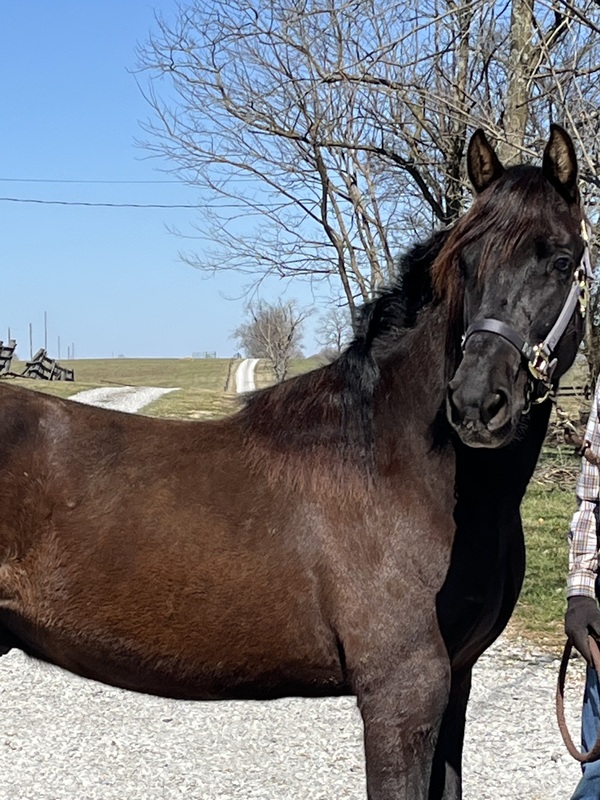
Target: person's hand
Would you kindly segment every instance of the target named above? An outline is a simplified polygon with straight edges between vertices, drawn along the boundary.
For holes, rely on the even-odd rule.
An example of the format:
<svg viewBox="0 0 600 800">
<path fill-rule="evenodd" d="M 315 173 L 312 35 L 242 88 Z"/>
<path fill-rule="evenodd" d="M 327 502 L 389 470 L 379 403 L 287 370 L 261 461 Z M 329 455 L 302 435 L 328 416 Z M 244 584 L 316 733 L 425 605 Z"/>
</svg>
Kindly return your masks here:
<svg viewBox="0 0 600 800">
<path fill-rule="evenodd" d="M 588 642 L 588 635 L 592 634 L 595 638 L 600 639 L 600 610 L 595 599 L 582 595 L 576 595 L 568 598 L 567 610 L 565 616 L 565 633 L 571 640 L 574 646 L 584 658 L 588 664 L 592 665 L 592 660 Z"/>
</svg>

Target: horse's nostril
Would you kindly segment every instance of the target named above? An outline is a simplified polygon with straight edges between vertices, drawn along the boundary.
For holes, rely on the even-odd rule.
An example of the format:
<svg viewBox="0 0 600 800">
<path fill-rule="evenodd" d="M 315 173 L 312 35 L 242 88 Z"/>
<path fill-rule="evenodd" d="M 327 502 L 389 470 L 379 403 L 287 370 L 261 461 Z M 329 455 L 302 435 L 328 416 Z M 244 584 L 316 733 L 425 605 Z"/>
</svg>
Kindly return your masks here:
<svg viewBox="0 0 600 800">
<path fill-rule="evenodd" d="M 459 410 L 454 401 L 454 394 L 451 383 L 448 388 L 447 395 L 447 407 L 450 413 L 450 419 L 453 425 L 459 426 L 464 418 L 464 413 Z"/>
<path fill-rule="evenodd" d="M 501 429 L 506 423 L 510 416 L 510 405 L 508 393 L 501 389 L 482 393 L 485 399 L 481 400 L 481 395 L 473 392 L 466 394 L 463 386 L 459 384 L 454 388 L 450 383 L 447 390 L 447 415 L 451 424 L 458 429 L 466 431 L 485 428 L 490 433 Z"/>
<path fill-rule="evenodd" d="M 499 389 L 497 392 L 489 395 L 482 407 L 482 422 L 486 425 L 493 421 L 498 424 L 495 427 L 499 427 L 504 421 L 508 407 L 508 399 L 506 393 Z"/>
</svg>

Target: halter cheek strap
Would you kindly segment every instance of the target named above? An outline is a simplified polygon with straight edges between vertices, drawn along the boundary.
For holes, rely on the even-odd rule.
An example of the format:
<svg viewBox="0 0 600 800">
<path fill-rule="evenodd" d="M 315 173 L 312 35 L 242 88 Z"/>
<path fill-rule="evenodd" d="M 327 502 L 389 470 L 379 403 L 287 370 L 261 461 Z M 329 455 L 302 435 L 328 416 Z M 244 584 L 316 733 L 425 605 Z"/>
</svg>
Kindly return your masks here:
<svg viewBox="0 0 600 800">
<path fill-rule="evenodd" d="M 467 329 L 463 337 L 462 346 L 464 351 L 467 341 L 474 334 L 480 332 L 492 333 L 502 337 L 517 349 L 526 363 L 533 378 L 549 389 L 551 388 L 552 378 L 557 362 L 552 356 L 575 311 L 579 307 L 580 314 L 584 319 L 587 312 L 589 296 L 589 286 L 593 277 L 589 248 L 590 233 L 587 223 L 582 219 L 581 226 L 581 234 L 584 244 L 584 250 L 581 261 L 574 274 L 573 281 L 568 295 L 555 323 L 543 341 L 533 346 L 525 338 L 506 323 L 492 318 L 486 318 L 472 323 Z"/>
</svg>

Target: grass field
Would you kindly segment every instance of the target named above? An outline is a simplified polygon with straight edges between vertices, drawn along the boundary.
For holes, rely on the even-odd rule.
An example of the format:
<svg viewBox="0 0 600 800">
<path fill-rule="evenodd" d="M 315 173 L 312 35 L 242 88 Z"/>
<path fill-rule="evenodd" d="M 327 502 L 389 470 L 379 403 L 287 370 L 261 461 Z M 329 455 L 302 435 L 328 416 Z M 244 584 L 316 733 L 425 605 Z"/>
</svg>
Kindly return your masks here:
<svg viewBox="0 0 600 800">
<path fill-rule="evenodd" d="M 565 605 L 564 589 L 568 551 L 567 533 L 571 516 L 575 507 L 575 481 L 579 461 L 570 447 L 545 448 L 536 477 L 531 483 L 522 507 L 527 547 L 527 569 L 524 587 L 513 621 L 513 627 L 531 637 L 554 646 L 563 640 L 562 621 Z M 226 386 L 238 363 L 225 359 L 183 359 L 179 360 L 145 359 L 92 360 L 60 361 L 63 365 L 75 369 L 75 383 L 50 382 L 15 379 L 15 383 L 64 397 L 87 388 L 115 385 L 178 387 L 179 391 L 170 393 L 146 408 L 143 413 L 154 416 L 181 417 L 196 419 L 216 417 L 233 412 L 239 405 L 239 400 L 232 391 L 226 391 Z M 319 365 L 317 361 L 303 360 L 292 363 L 291 374 L 298 374 Z M 273 381 L 271 369 L 262 363 L 256 377 L 261 386 Z M 13 365 L 17 373 L 20 365 Z"/>
<path fill-rule="evenodd" d="M 526 539 L 527 557 L 526 575 L 522 593 L 515 613 L 514 622 L 520 631 L 541 642 L 554 645 L 564 642 L 563 618 L 566 605 L 565 592 L 568 558 L 568 533 L 571 516 L 576 507 L 574 479 L 552 486 L 532 480 L 522 506 L 522 514 Z"/>
<path fill-rule="evenodd" d="M 225 391 L 229 373 L 234 371 L 235 363 L 228 359 L 123 359 L 61 361 L 61 365 L 74 369 L 75 382 L 51 382 L 17 378 L 14 383 L 36 390 L 64 397 L 86 389 L 101 387 L 128 385 L 139 386 L 178 387 L 178 391 L 170 393 L 144 409 L 143 413 L 153 416 L 173 416 L 194 418 L 220 416 L 233 410 L 237 402 L 235 397 Z M 13 371 L 19 373 L 19 367 L 13 363 Z"/>
<path fill-rule="evenodd" d="M 150 416 L 209 418 L 233 412 L 239 405 L 239 399 L 235 396 L 233 379 L 239 360 L 227 359 L 151 359 L 61 360 L 61 365 L 73 369 L 75 374 L 75 382 L 51 382 L 19 378 L 13 380 L 16 385 L 66 398 L 82 390 L 104 386 L 130 385 L 137 386 L 177 387 L 178 391 L 170 393 L 144 409 L 143 413 Z M 265 386 L 275 381 L 272 370 L 261 361 L 257 375 L 258 386 Z M 302 359 L 292 362 L 290 376 L 318 366 L 317 360 Z M 25 365 L 13 360 L 12 370 L 19 374 Z"/>
</svg>

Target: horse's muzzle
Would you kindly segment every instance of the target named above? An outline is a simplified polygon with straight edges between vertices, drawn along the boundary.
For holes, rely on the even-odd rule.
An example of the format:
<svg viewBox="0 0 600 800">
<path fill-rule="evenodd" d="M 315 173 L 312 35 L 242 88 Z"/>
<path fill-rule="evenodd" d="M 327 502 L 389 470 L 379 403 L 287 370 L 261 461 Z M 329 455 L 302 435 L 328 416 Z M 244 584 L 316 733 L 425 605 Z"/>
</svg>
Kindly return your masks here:
<svg viewBox="0 0 600 800">
<path fill-rule="evenodd" d="M 463 383 L 455 378 L 448 386 L 447 399 L 447 415 L 450 423 L 465 444 L 472 447 L 485 447 L 492 448 L 502 446 L 510 437 L 512 430 L 512 415 L 508 392 L 501 388 L 479 394 L 469 390 Z"/>
</svg>

